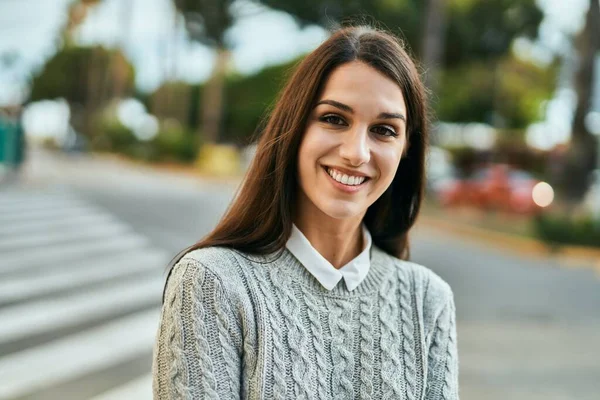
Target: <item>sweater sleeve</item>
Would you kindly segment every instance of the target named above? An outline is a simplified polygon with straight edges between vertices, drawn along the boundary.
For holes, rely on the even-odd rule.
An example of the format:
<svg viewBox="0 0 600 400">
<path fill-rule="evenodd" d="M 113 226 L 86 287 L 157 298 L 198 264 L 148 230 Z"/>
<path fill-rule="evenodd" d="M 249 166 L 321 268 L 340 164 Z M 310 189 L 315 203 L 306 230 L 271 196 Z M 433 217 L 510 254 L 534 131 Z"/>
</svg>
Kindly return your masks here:
<svg viewBox="0 0 600 400">
<path fill-rule="evenodd" d="M 447 285 L 447 299 L 433 327 L 431 334 L 431 342 L 428 352 L 428 368 L 427 377 L 426 400 L 459 400 L 458 385 L 459 362 L 458 358 L 456 330 L 456 313 L 454 299 L 452 292 Z"/>
<path fill-rule="evenodd" d="M 153 387 L 154 399 L 166 400 L 177 399 L 240 399 L 241 363 L 241 330 L 221 282 L 217 276 L 195 259 L 184 258 L 175 265 L 167 283 L 153 355 Z"/>
</svg>

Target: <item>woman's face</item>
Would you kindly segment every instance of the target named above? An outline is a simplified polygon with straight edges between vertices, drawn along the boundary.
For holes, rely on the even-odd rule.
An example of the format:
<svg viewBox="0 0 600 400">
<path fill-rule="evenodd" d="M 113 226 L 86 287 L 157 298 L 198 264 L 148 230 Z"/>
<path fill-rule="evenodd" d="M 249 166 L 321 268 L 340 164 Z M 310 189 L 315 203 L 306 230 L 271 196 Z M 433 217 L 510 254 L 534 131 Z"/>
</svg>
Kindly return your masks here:
<svg viewBox="0 0 600 400">
<path fill-rule="evenodd" d="M 324 214 L 335 219 L 357 218 L 361 221 L 366 211 L 388 188 L 394 177 L 406 144 L 407 112 L 403 94 L 395 82 L 368 65 L 355 61 L 338 66 L 330 75 L 316 104 L 310 115 L 298 152 L 298 169 L 300 190 L 299 209 L 317 216 Z"/>
</svg>

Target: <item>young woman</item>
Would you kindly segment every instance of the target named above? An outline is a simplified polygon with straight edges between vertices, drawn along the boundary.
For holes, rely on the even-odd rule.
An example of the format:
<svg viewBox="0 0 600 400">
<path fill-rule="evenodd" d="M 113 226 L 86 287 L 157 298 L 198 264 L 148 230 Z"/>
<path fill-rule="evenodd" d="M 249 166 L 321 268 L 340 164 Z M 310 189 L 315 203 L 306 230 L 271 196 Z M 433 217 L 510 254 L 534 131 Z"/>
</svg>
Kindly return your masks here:
<svg viewBox="0 0 600 400">
<path fill-rule="evenodd" d="M 453 292 L 447 283 L 426 267 L 406 261 L 409 254 L 408 233 L 418 215 L 424 187 L 424 165 L 427 136 L 425 94 L 417 69 L 399 41 L 388 33 L 362 26 L 340 29 L 299 64 L 278 99 L 259 142 L 257 152 L 239 192 L 217 227 L 183 256 L 169 271 L 153 362 L 154 396 L 158 399 L 356 399 L 458 399 L 458 363 Z"/>
</svg>

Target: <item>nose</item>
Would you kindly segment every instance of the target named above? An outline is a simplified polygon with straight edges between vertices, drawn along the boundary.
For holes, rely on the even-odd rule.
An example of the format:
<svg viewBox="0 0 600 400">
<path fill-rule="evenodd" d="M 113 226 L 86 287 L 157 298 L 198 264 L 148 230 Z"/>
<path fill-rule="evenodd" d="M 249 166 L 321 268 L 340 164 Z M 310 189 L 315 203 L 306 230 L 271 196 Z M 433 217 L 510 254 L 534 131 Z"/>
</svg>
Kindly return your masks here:
<svg viewBox="0 0 600 400">
<path fill-rule="evenodd" d="M 339 148 L 340 157 L 347 161 L 352 166 L 357 167 L 370 161 L 370 150 L 368 144 L 368 132 L 362 128 L 358 127 L 344 133 L 343 136 L 342 142 Z"/>
</svg>

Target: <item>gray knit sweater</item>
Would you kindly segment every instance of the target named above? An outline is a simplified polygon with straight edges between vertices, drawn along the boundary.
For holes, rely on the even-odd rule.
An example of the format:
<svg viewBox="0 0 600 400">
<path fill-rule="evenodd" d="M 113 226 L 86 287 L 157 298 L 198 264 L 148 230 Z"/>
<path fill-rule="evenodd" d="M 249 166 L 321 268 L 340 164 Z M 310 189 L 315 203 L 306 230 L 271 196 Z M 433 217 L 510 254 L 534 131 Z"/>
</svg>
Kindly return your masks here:
<svg viewBox="0 0 600 400">
<path fill-rule="evenodd" d="M 458 399 L 458 358 L 453 293 L 448 284 L 428 268 L 391 257 L 373 244 L 371 252 L 371 267 L 365 280 L 353 291 L 349 292 L 342 281 L 331 292 L 324 288 L 286 248 L 277 260 L 272 256 L 252 256 L 228 249 L 215 247 L 192 251 L 176 264 L 167 286 L 153 358 L 153 387 L 155 399 L 427 399 Z"/>
</svg>

